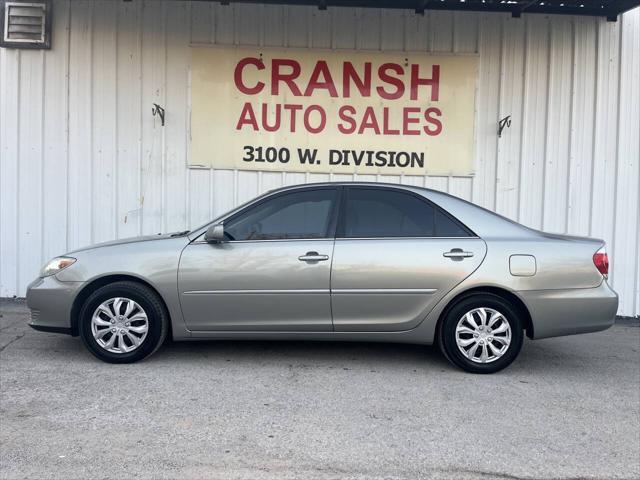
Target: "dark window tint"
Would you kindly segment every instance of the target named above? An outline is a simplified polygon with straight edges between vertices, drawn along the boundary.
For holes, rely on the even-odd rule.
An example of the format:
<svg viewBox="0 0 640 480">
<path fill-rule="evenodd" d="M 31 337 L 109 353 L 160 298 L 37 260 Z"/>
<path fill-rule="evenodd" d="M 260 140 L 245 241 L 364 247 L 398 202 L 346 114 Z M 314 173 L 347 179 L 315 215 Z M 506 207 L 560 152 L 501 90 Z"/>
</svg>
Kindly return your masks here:
<svg viewBox="0 0 640 480">
<path fill-rule="evenodd" d="M 387 191 L 380 189 L 350 189 L 344 217 L 344 236 L 348 238 L 371 237 L 393 237 L 434 236 L 434 210 L 432 206 L 411 195 L 391 190 Z"/>
<path fill-rule="evenodd" d="M 337 194 L 335 189 L 320 189 L 308 191 L 290 193 L 277 196 L 243 212 L 238 216 L 225 223 L 225 232 L 231 240 L 299 239 L 326 237 L 331 216 L 332 206 Z"/>
<path fill-rule="evenodd" d="M 440 210 L 436 209 L 435 218 L 435 224 L 436 236 L 441 237 L 465 237 L 469 236 L 468 231 L 461 225 L 449 217 Z"/>
<path fill-rule="evenodd" d="M 349 189 L 348 198 L 341 227 L 342 236 L 349 238 L 392 237 L 426 237 L 449 236 L 468 236 L 466 230 L 426 201 L 410 194 L 392 190 L 372 189 Z"/>
</svg>

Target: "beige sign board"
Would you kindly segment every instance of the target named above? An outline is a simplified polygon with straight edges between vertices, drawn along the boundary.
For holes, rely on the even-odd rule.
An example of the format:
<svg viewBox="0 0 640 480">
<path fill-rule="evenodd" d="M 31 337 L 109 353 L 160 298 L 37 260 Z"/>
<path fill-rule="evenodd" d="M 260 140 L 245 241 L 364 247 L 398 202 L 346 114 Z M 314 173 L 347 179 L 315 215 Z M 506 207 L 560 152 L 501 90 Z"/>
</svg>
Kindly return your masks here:
<svg viewBox="0 0 640 480">
<path fill-rule="evenodd" d="M 246 47 L 192 47 L 190 165 L 210 168 L 301 172 L 424 175 L 473 175 L 473 164 L 475 95 L 478 64 L 478 56 L 301 49 Z"/>
</svg>

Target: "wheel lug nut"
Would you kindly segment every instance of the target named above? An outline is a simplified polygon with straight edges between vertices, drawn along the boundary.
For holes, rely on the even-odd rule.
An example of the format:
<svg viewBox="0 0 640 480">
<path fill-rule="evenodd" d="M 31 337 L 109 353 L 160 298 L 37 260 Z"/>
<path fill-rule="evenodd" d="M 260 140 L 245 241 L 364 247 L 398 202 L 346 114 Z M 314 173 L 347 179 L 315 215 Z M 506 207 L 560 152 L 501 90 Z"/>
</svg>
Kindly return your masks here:
<svg viewBox="0 0 640 480">
<path fill-rule="evenodd" d="M 478 332 L 477 334 L 476 332 L 474 335 L 474 338 L 478 338 L 479 336 Z"/>
<path fill-rule="evenodd" d="M 116 322 L 116 320 L 115 319 L 111 319 L 111 324 L 115 324 Z"/>
<path fill-rule="evenodd" d="M 111 330 L 114 334 L 115 333 L 117 329 L 116 328 L 112 328 Z"/>
<path fill-rule="evenodd" d="M 126 322 L 125 325 L 127 327 L 131 326 L 130 325 L 130 322 Z"/>
<path fill-rule="evenodd" d="M 481 340 L 479 343 L 481 344 L 479 345 L 484 345 L 484 341 Z"/>
</svg>

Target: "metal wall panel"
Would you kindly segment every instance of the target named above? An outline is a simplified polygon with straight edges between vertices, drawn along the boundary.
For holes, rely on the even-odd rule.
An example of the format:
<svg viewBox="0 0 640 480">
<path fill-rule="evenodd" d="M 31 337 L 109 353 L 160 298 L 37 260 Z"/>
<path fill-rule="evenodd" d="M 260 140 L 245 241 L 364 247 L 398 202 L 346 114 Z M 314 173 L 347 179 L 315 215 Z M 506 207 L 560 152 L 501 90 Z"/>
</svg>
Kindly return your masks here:
<svg viewBox="0 0 640 480">
<path fill-rule="evenodd" d="M 488 207 L 530 226 L 556 232 L 591 235 L 606 238 L 612 258 L 612 283 L 621 296 L 620 315 L 640 315 L 640 9 L 631 10 L 614 23 L 595 18 L 529 15 L 514 20 L 507 15 L 454 12 L 426 12 L 423 17 L 410 11 L 349 8 L 321 10 L 298 6 L 221 5 L 213 2 L 151 1 L 122 2 L 54 0 L 54 48 L 50 51 L 0 50 L 0 296 L 24 295 L 26 286 L 47 258 L 91 242 L 193 227 L 266 190 L 295 183 L 350 179 L 397 182 L 439 189 Z M 341 175 L 188 169 L 190 100 L 189 83 L 189 43 L 465 53 L 478 53 L 480 60 L 476 114 L 476 176 L 471 178 L 364 175 Z M 150 113 L 153 102 L 166 108 L 166 128 Z M 496 127 L 498 119 L 511 114 L 512 123 L 499 140 Z"/>
</svg>

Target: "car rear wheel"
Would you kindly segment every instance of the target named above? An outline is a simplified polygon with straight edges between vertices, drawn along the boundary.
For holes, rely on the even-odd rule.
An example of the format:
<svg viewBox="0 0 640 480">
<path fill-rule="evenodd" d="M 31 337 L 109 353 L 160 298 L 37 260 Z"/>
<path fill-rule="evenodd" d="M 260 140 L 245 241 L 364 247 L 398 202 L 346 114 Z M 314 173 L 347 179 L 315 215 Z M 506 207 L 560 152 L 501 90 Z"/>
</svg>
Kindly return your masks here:
<svg viewBox="0 0 640 480">
<path fill-rule="evenodd" d="M 122 281 L 106 285 L 98 289 L 87 298 L 80 312 L 80 335 L 84 344 L 91 353 L 101 360 L 111 363 L 131 363 L 145 358 L 153 353 L 162 345 L 168 330 L 168 316 L 158 295 L 149 288 L 136 282 Z"/>
<path fill-rule="evenodd" d="M 510 365 L 518 355 L 523 343 L 523 324 L 516 311 L 511 304 L 498 296 L 490 294 L 477 294 L 462 299 L 447 312 L 439 331 L 439 345 L 446 358 L 455 365 L 471 373 L 494 373 Z"/>
</svg>

